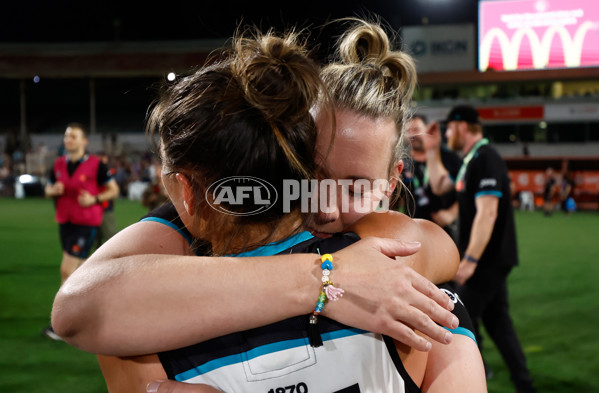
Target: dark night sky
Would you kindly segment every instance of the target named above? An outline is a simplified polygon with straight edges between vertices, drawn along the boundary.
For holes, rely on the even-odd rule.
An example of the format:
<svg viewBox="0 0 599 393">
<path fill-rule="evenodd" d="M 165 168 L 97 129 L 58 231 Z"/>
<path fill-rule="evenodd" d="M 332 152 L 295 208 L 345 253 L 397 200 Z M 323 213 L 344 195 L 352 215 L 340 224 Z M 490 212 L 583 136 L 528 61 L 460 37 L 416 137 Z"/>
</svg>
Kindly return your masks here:
<svg viewBox="0 0 599 393">
<path fill-rule="evenodd" d="M 11 43 L 10 48 L 26 43 L 110 42 L 114 41 L 129 42 L 142 41 L 223 39 L 230 38 L 240 20 L 263 28 L 274 27 L 278 30 L 285 27 L 311 28 L 310 39 L 316 41 L 315 49 L 326 57 L 338 33 L 335 26 L 320 28 L 325 22 L 345 16 L 365 16 L 370 12 L 381 17 L 392 29 L 397 30 L 404 26 L 421 24 L 425 16 L 430 24 L 463 23 L 476 23 L 477 0 L 280 0 L 277 6 L 268 6 L 266 1 L 219 0 L 186 2 L 171 0 L 162 3 L 107 0 L 103 1 L 29 0 L 6 0 L 0 6 L 0 44 Z M 88 82 L 85 78 L 63 79 L 43 79 L 37 84 L 27 79 L 27 127 L 31 133 L 62 132 L 65 122 L 76 120 L 86 123 L 89 117 Z M 123 79 L 97 78 L 95 83 L 98 132 L 112 132 L 116 130 L 141 130 L 150 97 L 148 86 L 156 80 L 139 78 Z M 0 128 L 19 128 L 19 80 L 5 79 L 0 74 Z"/>
<path fill-rule="evenodd" d="M 266 1 L 225 1 L 221 0 L 185 2 L 169 1 L 163 3 L 120 1 L 109 0 L 100 2 L 80 1 L 46 1 L 11 0 L 3 3 L 0 15 L 0 42 L 50 42 L 174 40 L 230 37 L 237 23 L 242 20 L 265 26 L 281 27 L 290 25 L 309 26 L 319 26 L 328 20 L 344 16 L 365 15 L 368 11 L 382 16 L 387 23 L 396 29 L 404 25 L 420 24 L 425 16 L 431 24 L 475 22 L 477 13 L 477 0 L 295 0 L 280 0 L 278 5 L 268 6 Z"/>
</svg>

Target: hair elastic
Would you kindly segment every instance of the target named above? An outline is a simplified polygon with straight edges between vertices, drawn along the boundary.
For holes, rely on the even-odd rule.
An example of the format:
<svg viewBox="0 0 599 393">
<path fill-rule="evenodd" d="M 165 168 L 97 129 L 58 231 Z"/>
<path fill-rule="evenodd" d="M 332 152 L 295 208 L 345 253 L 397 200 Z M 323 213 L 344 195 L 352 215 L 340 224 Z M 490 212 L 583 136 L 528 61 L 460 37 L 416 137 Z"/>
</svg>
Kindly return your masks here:
<svg viewBox="0 0 599 393">
<path fill-rule="evenodd" d="M 477 264 L 479 261 L 479 259 L 475 258 L 468 254 L 465 254 L 464 257 L 464 259 L 470 262 Z"/>
</svg>

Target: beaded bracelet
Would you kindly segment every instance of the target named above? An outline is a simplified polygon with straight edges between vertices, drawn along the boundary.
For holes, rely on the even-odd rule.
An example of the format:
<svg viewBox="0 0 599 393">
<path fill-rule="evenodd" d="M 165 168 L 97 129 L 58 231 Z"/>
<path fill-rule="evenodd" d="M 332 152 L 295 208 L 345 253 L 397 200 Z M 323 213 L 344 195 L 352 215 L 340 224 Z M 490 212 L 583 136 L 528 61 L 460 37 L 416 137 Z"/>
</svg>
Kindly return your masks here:
<svg viewBox="0 0 599 393">
<path fill-rule="evenodd" d="M 344 291 L 343 289 L 334 287 L 333 283 L 330 279 L 330 274 L 333 269 L 333 256 L 330 254 L 325 254 L 321 256 L 322 279 L 321 277 L 322 285 L 315 308 L 309 318 L 308 333 L 310 344 L 314 347 L 323 346 L 322 339 L 317 329 L 318 317 L 322 311 L 327 300 L 337 301 L 341 296 L 342 298 Z"/>
</svg>

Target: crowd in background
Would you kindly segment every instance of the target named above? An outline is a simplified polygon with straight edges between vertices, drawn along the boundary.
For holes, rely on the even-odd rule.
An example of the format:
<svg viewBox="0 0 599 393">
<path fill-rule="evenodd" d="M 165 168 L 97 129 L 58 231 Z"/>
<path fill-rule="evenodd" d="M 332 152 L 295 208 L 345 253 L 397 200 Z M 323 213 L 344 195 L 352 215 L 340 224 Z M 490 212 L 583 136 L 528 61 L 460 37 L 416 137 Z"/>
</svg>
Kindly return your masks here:
<svg viewBox="0 0 599 393">
<path fill-rule="evenodd" d="M 39 143 L 34 147 L 25 150 L 18 146 L 11 146 L 0 141 L 0 197 L 43 196 L 42 190 L 53 163 L 57 156 L 64 154 L 63 145 L 55 149 L 50 149 L 43 143 Z M 108 153 L 104 151 L 91 151 L 91 153 L 103 157 L 106 163 L 111 170 L 120 190 L 119 198 L 124 198 L 141 201 L 144 206 L 151 208 L 165 199 L 159 177 L 160 165 L 154 153 L 149 150 L 138 151 L 134 150 L 114 149 L 120 151 L 115 154 Z M 546 174 L 546 181 L 550 182 L 552 178 L 555 186 L 549 199 L 544 189 L 543 198 L 545 202 L 550 202 L 550 211 L 559 210 L 566 212 L 571 212 L 576 210 L 573 192 L 576 183 L 569 174 L 556 173 L 550 176 Z M 514 191 L 513 198 L 515 207 L 524 210 L 535 210 L 534 201 L 528 203 L 526 197 L 535 199 L 533 194 L 529 196 L 527 192 L 518 192 Z M 19 177 L 24 174 L 31 175 L 29 181 L 34 183 L 27 190 L 26 196 L 22 190 L 16 190 Z M 544 203 L 543 210 L 547 211 L 548 203 Z"/>
<path fill-rule="evenodd" d="M 47 180 L 48 174 L 56 157 L 64 154 L 63 147 L 59 145 L 58 149 L 49 149 L 44 143 L 40 143 L 33 147 L 24 150 L 19 146 L 15 147 L 7 146 L 0 142 L 1 153 L 0 158 L 0 196 L 7 197 L 19 196 L 17 183 L 21 175 L 30 175 L 27 180 L 32 184 L 28 191 L 27 196 L 39 196 Z M 114 177 L 120 189 L 119 197 L 140 200 L 145 204 L 143 192 L 147 190 L 149 194 L 155 191 L 160 195 L 159 174 L 160 166 L 153 152 L 146 150 L 140 151 L 122 151 L 118 154 L 113 154 L 102 151 L 90 151 L 90 153 L 104 158 Z"/>
</svg>

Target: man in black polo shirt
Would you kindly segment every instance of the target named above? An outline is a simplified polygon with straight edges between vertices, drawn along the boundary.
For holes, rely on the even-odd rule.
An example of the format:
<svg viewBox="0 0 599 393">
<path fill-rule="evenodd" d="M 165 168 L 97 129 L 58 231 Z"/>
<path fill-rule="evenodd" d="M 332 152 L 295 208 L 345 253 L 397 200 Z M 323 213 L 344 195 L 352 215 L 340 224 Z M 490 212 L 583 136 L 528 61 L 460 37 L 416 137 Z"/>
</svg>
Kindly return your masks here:
<svg viewBox="0 0 599 393">
<path fill-rule="evenodd" d="M 512 380 L 518 392 L 535 392 L 526 361 L 509 313 L 507 281 L 511 269 L 519 263 L 513 210 L 511 202 L 510 183 L 506 164 L 498 153 L 483 136 L 479 113 L 471 106 L 461 105 L 453 108 L 448 115 L 446 135 L 449 148 L 463 155 L 463 162 L 456 178 L 452 179 L 439 160 L 435 165 L 429 165 L 429 177 L 441 188 L 456 187 L 459 208 L 458 245 L 462 258 L 455 280 L 458 285 L 457 290 L 473 321 L 480 349 L 482 344 L 478 323 L 481 319 L 489 335 L 495 343 L 509 369 Z M 428 128 L 431 134 L 437 133 L 436 140 L 440 141 L 439 126 Z M 439 150 L 439 142 L 430 147 Z"/>
</svg>

